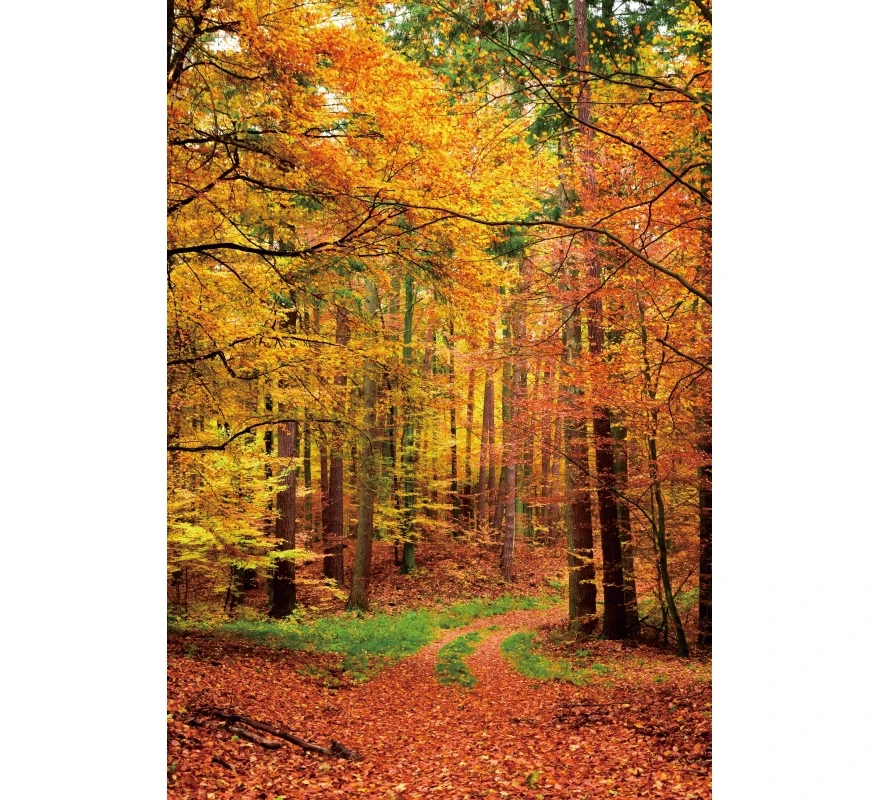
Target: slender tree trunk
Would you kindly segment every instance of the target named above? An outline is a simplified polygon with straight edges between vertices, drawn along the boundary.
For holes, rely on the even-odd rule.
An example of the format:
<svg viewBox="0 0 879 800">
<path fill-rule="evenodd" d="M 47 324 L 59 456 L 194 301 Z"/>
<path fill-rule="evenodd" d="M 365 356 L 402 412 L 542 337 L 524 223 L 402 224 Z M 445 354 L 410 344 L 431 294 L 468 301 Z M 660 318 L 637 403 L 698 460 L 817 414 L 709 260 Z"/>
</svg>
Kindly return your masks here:
<svg viewBox="0 0 879 800">
<path fill-rule="evenodd" d="M 535 434 L 534 428 L 530 423 L 526 434 L 523 411 L 528 399 L 527 368 L 520 358 L 518 368 L 519 372 L 517 384 L 518 394 L 514 401 L 515 410 L 519 421 L 517 425 L 519 440 L 524 446 L 520 448 L 519 460 L 521 464 L 521 477 L 517 491 L 517 517 L 523 519 L 523 536 L 531 542 L 534 538 L 534 509 L 533 498 L 536 493 L 534 489 L 534 468 Z M 524 329 L 517 335 L 520 342 L 524 342 Z M 518 327 L 522 320 L 517 320 Z M 537 372 L 534 377 L 539 380 Z"/>
<path fill-rule="evenodd" d="M 298 422 L 281 423 L 278 428 L 278 456 L 285 471 L 283 479 L 283 487 L 276 497 L 278 514 L 275 527 L 275 536 L 282 541 L 282 550 L 291 550 L 296 548 L 297 521 L 296 516 L 296 489 L 298 467 L 293 460 L 298 457 L 299 444 L 298 439 Z M 270 616 L 274 618 L 282 618 L 288 616 L 296 605 L 295 565 L 291 559 L 278 559 L 274 570 Z M 279 413 L 284 409 L 279 403 Z"/>
<path fill-rule="evenodd" d="M 491 526 L 496 505 L 498 488 L 496 477 L 496 465 L 497 457 L 495 443 L 496 426 L 495 419 L 496 414 L 495 401 L 495 384 L 494 371 L 492 367 L 489 377 L 491 394 L 490 413 L 488 417 L 487 447 L 488 465 L 486 495 L 486 525 Z M 495 328 L 493 320 L 491 326 L 489 349 L 489 358 L 493 356 Z"/>
<path fill-rule="evenodd" d="M 361 457 L 359 474 L 357 539 L 351 591 L 347 606 L 348 610 L 368 610 L 373 536 L 374 507 L 379 477 L 378 449 L 376 420 L 377 388 L 376 373 L 379 365 L 368 359 L 365 368 L 363 391 L 363 432 L 360 438 L 359 452 Z M 378 298 L 376 285 L 367 279 L 365 310 L 368 325 L 373 325 L 378 309 Z"/>
<path fill-rule="evenodd" d="M 586 421 L 579 406 L 582 401 L 582 390 L 577 387 L 570 387 L 574 408 L 569 411 L 571 417 L 565 429 L 565 442 L 569 461 L 566 467 L 567 486 L 570 506 L 570 522 L 568 532 L 569 610 L 569 628 L 579 636 L 592 633 L 597 626 L 597 588 L 595 582 L 594 552 L 591 499 L 589 488 L 589 469 Z M 567 358 L 569 366 L 575 366 L 581 357 L 582 343 L 582 330 L 579 309 L 574 307 L 566 327 Z M 572 275 L 572 284 L 576 286 L 576 275 Z"/>
<path fill-rule="evenodd" d="M 329 498 L 327 513 L 327 525 L 324 531 L 324 576 L 335 581 L 338 587 L 344 586 L 344 532 L 345 528 L 344 505 L 344 476 L 343 445 L 340 433 L 335 431 L 331 445 L 328 488 Z M 340 346 L 347 345 L 350 335 L 347 313 L 339 303 L 336 315 L 336 344 Z M 334 383 L 338 388 L 336 412 L 340 418 L 344 412 L 345 394 L 343 390 L 347 384 L 347 375 L 337 374 L 334 378 Z"/>
<path fill-rule="evenodd" d="M 468 373 L 468 387 L 464 467 L 465 473 L 465 485 L 463 493 L 462 502 L 465 517 L 471 525 L 474 517 L 473 484 L 472 461 L 472 432 L 474 416 L 475 370 L 471 367 Z"/>
<path fill-rule="evenodd" d="M 507 360 L 513 362 L 508 365 L 509 381 L 505 381 L 503 396 L 503 429 L 504 467 L 507 471 L 507 482 L 505 500 L 505 516 L 503 530 L 503 544 L 501 558 L 502 575 L 505 581 L 512 581 L 513 560 L 516 528 L 517 466 L 521 437 L 514 428 L 513 421 L 521 396 L 521 359 L 514 352 L 510 352 Z M 520 345 L 524 337 L 523 325 L 520 326 L 516 310 L 512 308 L 513 323 L 506 326 L 506 338 L 512 346 L 511 351 Z M 515 333 L 515 344 L 512 340 L 511 333 Z"/>
<path fill-rule="evenodd" d="M 656 439 L 657 419 L 657 412 L 652 409 L 651 414 L 653 429 L 648 437 L 649 466 L 652 485 L 652 491 L 656 506 L 656 526 L 655 530 L 658 553 L 660 575 L 668 612 L 675 630 L 677 641 L 678 656 L 687 657 L 689 653 L 689 649 L 680 617 L 677 608 L 669 573 L 665 515 L 665 503 L 658 472 L 658 460 Z"/>
<path fill-rule="evenodd" d="M 312 447 L 311 424 L 306 420 L 303 425 L 303 480 L 306 499 L 305 504 L 305 520 L 307 532 L 307 540 L 309 547 L 315 535 L 315 523 L 314 504 L 312 496 Z"/>
<path fill-rule="evenodd" d="M 543 422 L 540 449 L 541 464 L 540 495 L 541 499 L 540 514 L 540 524 L 545 541 L 551 541 L 549 526 L 550 516 L 549 500 L 552 488 L 552 449 L 553 423 L 549 418 Z M 548 396 L 552 396 L 553 389 L 549 370 L 544 367 L 544 373 L 543 392 Z"/>
<path fill-rule="evenodd" d="M 634 562 L 634 556 L 629 505 L 625 499 L 628 487 L 627 429 L 622 425 L 614 425 L 612 431 L 614 439 L 614 470 L 618 495 L 617 504 L 619 536 L 621 547 L 627 636 L 636 637 L 640 630 Z"/>
<path fill-rule="evenodd" d="M 712 639 L 712 463 L 711 416 L 700 422 L 701 433 L 698 447 L 707 462 L 698 469 L 699 491 L 700 552 L 699 573 L 699 627 L 698 642 L 700 646 L 711 647 Z"/>
<path fill-rule="evenodd" d="M 493 443 L 492 430 L 492 423 L 494 415 L 494 381 L 490 366 L 486 371 L 483 406 L 482 435 L 480 453 L 480 466 L 477 496 L 477 529 L 481 531 L 486 528 L 489 505 L 491 481 L 493 481 L 493 467 L 491 463 L 491 451 Z"/>
<path fill-rule="evenodd" d="M 561 515 L 558 501 L 554 498 L 549 506 L 549 515 L 548 528 L 551 541 L 555 546 L 559 537 L 559 524 Z M 557 455 L 553 461 L 551 471 L 551 486 L 553 497 L 557 496 L 560 491 L 561 471 L 561 458 Z M 556 454 L 562 452 L 563 442 L 563 426 L 562 421 L 559 417 L 554 424 L 555 431 L 554 436 L 554 449 Z"/>
<path fill-rule="evenodd" d="M 591 500 L 588 487 L 588 453 L 585 421 L 581 420 L 570 424 L 566 431 L 566 448 L 571 459 L 566 468 L 570 501 L 570 523 L 568 544 L 569 596 L 569 627 L 576 633 L 582 635 L 592 633 L 597 626 L 597 587 L 595 581 Z"/>
<path fill-rule="evenodd" d="M 318 441 L 320 468 L 320 496 L 319 500 L 320 510 L 321 539 L 324 540 L 329 529 L 329 452 L 326 435 L 321 430 Z"/>
<path fill-rule="evenodd" d="M 458 491 L 458 461 L 456 403 L 454 340 L 454 322 L 450 318 L 448 343 L 449 353 L 449 393 L 451 398 L 449 412 L 450 438 L 450 496 L 452 507 L 453 534 L 458 536 L 461 532 L 461 501 Z"/>
<path fill-rule="evenodd" d="M 501 457 L 502 461 L 499 479 L 494 500 L 492 522 L 492 529 L 495 535 L 502 536 L 503 530 L 506 506 L 506 500 L 510 487 L 510 470 L 508 464 L 504 462 L 507 456 L 506 452 L 503 448 L 503 438 L 501 440 Z M 500 434 L 503 436 L 503 430 Z"/>
<path fill-rule="evenodd" d="M 411 406 L 406 410 L 403 428 L 403 452 L 402 456 L 404 481 L 402 527 L 403 539 L 403 552 L 401 572 L 407 574 L 415 569 L 414 519 L 415 515 L 415 427 L 413 418 L 414 410 Z M 404 279 L 405 298 L 403 352 L 403 362 L 410 372 L 413 364 L 412 335 L 415 295 L 414 284 L 411 275 L 406 275 Z"/>
<path fill-rule="evenodd" d="M 668 545 L 666 531 L 665 503 L 659 473 L 657 440 L 658 426 L 658 414 L 655 403 L 659 384 L 659 372 L 662 362 L 657 368 L 657 375 L 654 383 L 647 345 L 648 339 L 643 304 L 639 298 L 640 325 L 645 391 L 652 404 L 649 414 L 650 430 L 647 437 L 648 451 L 648 469 L 651 480 L 650 495 L 652 511 L 651 522 L 657 556 L 658 579 L 660 584 L 661 593 L 665 599 L 665 606 L 663 610 L 663 629 L 667 629 L 665 614 L 670 617 L 674 626 L 677 639 L 678 655 L 687 656 L 689 652 L 684 631 L 676 605 L 675 594 L 672 588 L 668 565 Z"/>
</svg>

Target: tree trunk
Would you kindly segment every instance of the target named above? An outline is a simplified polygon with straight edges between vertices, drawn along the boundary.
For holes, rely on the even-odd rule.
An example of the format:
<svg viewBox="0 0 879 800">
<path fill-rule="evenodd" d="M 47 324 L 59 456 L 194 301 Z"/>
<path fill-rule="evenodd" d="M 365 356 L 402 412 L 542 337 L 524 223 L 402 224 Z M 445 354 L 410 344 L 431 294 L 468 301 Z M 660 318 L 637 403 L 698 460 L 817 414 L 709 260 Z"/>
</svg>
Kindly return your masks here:
<svg viewBox="0 0 879 800">
<path fill-rule="evenodd" d="M 320 496 L 319 500 L 320 514 L 320 524 L 321 540 L 326 539 L 326 531 L 328 531 L 329 516 L 329 453 L 328 449 L 327 438 L 321 429 L 318 441 L 320 468 Z"/>
<path fill-rule="evenodd" d="M 471 526 L 474 518 L 473 485 L 472 460 L 471 456 L 472 450 L 472 432 L 474 417 L 475 370 L 471 367 L 468 373 L 468 383 L 465 452 L 464 462 L 465 482 L 462 499 L 463 514 Z"/>
<path fill-rule="evenodd" d="M 296 510 L 296 488 L 298 468 L 294 461 L 298 456 L 298 422 L 281 423 L 278 428 L 278 456 L 285 471 L 283 479 L 283 487 L 276 497 L 278 514 L 275 525 L 275 536 L 282 541 L 282 550 L 295 550 L 297 529 Z M 272 582 L 272 598 L 270 617 L 281 618 L 288 616 L 296 605 L 295 565 L 291 559 L 277 559 Z M 283 412 L 283 406 L 279 403 L 279 412 Z"/>
<path fill-rule="evenodd" d="M 404 542 L 401 572 L 406 575 L 415 569 L 414 519 L 415 515 L 415 427 L 413 418 L 414 410 L 411 405 L 406 408 L 403 429 L 403 449 L 402 458 L 404 483 L 403 492 L 403 514 L 401 522 L 401 528 Z M 403 352 L 403 362 L 410 372 L 413 364 L 412 337 L 413 333 L 413 320 L 415 296 L 414 284 L 411 275 L 406 275 L 404 279 L 405 298 Z"/>
<path fill-rule="evenodd" d="M 569 628 L 580 636 L 591 633 L 597 628 L 597 588 L 595 581 L 591 500 L 588 485 L 588 455 L 585 420 L 569 424 L 566 430 L 566 446 L 570 459 L 566 471 L 570 501 L 570 521 L 568 542 L 569 598 Z"/>
<path fill-rule="evenodd" d="M 516 528 L 516 509 L 518 445 L 520 438 L 514 429 L 513 422 L 521 387 L 521 371 L 520 358 L 513 353 L 514 346 L 509 348 L 508 359 L 511 363 L 505 364 L 502 400 L 504 470 L 506 471 L 506 490 L 503 496 L 504 515 L 501 563 L 502 576 L 505 581 L 511 581 Z M 515 328 L 517 346 L 521 341 L 523 332 L 517 322 L 505 325 L 505 334 L 508 344 L 513 345 L 511 328 Z"/>
<path fill-rule="evenodd" d="M 363 389 L 363 429 L 358 450 L 360 455 L 357 538 L 351 592 L 347 606 L 348 610 L 368 610 L 373 534 L 374 507 L 378 486 L 379 474 L 378 431 L 376 425 L 377 383 L 375 374 L 380 366 L 368 359 L 365 366 Z M 367 279 L 365 310 L 368 325 L 372 326 L 378 311 L 378 298 L 376 285 Z"/>
<path fill-rule="evenodd" d="M 310 423 L 306 420 L 303 426 L 303 480 L 306 499 L 304 504 L 305 510 L 305 520 L 307 533 L 306 537 L 308 546 L 314 541 L 315 523 L 314 504 L 312 494 L 312 440 Z"/>
<path fill-rule="evenodd" d="M 324 532 L 324 576 L 335 581 L 338 587 L 344 586 L 344 476 L 343 443 L 340 432 L 336 430 L 332 436 L 329 468 L 327 522 Z M 350 332 L 347 313 L 339 303 L 336 314 L 336 344 L 344 347 L 349 342 Z M 337 387 L 336 414 L 341 418 L 344 413 L 345 399 L 344 388 L 347 384 L 347 375 L 337 374 L 334 378 L 334 383 Z"/>
<path fill-rule="evenodd" d="M 494 382 L 490 366 L 486 371 L 483 405 L 482 434 L 480 452 L 480 467 L 477 494 L 477 513 L 476 517 L 477 529 L 481 531 L 486 528 L 490 494 L 490 480 L 493 480 L 493 466 L 490 473 L 492 437 L 492 422 L 494 415 Z"/>
<path fill-rule="evenodd" d="M 591 499 L 589 488 L 588 452 L 586 423 L 579 405 L 582 400 L 582 388 L 570 387 L 574 407 L 569 410 L 570 419 L 565 430 L 566 449 L 569 460 L 566 469 L 567 485 L 570 507 L 570 520 L 568 531 L 569 611 L 569 628 L 579 636 L 592 633 L 597 626 L 597 588 L 595 582 Z M 575 365 L 581 357 L 582 343 L 582 332 L 579 309 L 574 307 L 566 326 L 567 359 L 569 366 Z M 575 273 L 571 282 L 576 285 Z"/>
<path fill-rule="evenodd" d="M 450 397 L 449 420 L 451 441 L 450 446 L 450 497 L 452 509 L 453 534 L 457 536 L 461 533 L 461 500 L 459 496 L 458 470 L 457 428 L 456 405 L 455 368 L 454 345 L 454 322 L 450 318 L 448 343 L 449 353 L 449 391 Z"/>
<path fill-rule="evenodd" d="M 712 468 L 711 460 L 712 454 L 711 421 L 710 415 L 706 421 L 702 421 L 699 449 L 707 462 L 698 468 L 699 492 L 699 515 L 700 547 L 699 578 L 699 624 L 698 645 L 711 647 L 712 641 Z"/>
<path fill-rule="evenodd" d="M 548 532 L 553 546 L 557 543 L 559 536 L 560 509 L 559 503 L 555 498 L 560 491 L 561 469 L 561 459 L 557 454 L 553 461 L 551 469 L 551 483 L 553 498 L 549 506 Z M 556 454 L 562 452 L 563 440 L 563 425 L 561 419 L 557 419 L 554 424 L 555 429 L 554 438 L 554 447 Z"/>
<path fill-rule="evenodd" d="M 658 557 L 660 576 L 667 607 L 676 633 L 678 655 L 686 658 L 689 654 L 689 649 L 680 617 L 677 610 L 674 592 L 672 586 L 668 566 L 667 540 L 665 522 L 665 503 L 658 472 L 658 460 L 656 438 L 655 432 L 657 428 L 657 414 L 655 410 L 650 413 L 654 429 L 648 437 L 649 464 L 653 495 L 656 505 L 656 518 L 655 533 L 658 551 Z"/>
<path fill-rule="evenodd" d="M 618 524 L 618 507 L 615 492 L 615 482 L 612 440 L 608 410 L 600 407 L 593 421 L 598 489 L 597 494 L 601 536 L 603 567 L 604 620 L 603 631 L 607 639 L 624 639 L 627 632 L 622 555 Z"/>
<path fill-rule="evenodd" d="M 615 443 L 614 454 L 614 471 L 618 495 L 617 500 L 618 525 L 622 559 L 624 600 L 625 604 L 627 637 L 636 637 L 640 631 L 640 625 L 635 577 L 633 545 L 631 531 L 630 508 L 625 498 L 628 487 L 627 430 L 623 425 L 614 425 L 612 431 Z"/>
<path fill-rule="evenodd" d="M 617 506 L 614 492 L 613 453 L 608 408 L 598 406 L 593 413 L 593 426 L 596 456 L 597 495 L 603 559 L 604 635 L 611 640 L 625 638 L 626 629 L 621 550 L 617 520 Z M 592 141 L 595 134 L 589 126 L 591 111 L 591 89 L 585 73 L 589 70 L 588 36 L 585 0 L 574 0 L 575 43 L 576 59 L 579 73 L 578 116 L 582 141 L 581 147 L 584 205 L 594 199 L 596 187 Z M 601 299 L 597 292 L 589 298 L 589 353 L 600 358 L 604 347 Z M 596 292 L 601 283 L 601 271 L 597 251 L 597 241 L 594 234 L 586 234 L 586 257 L 590 290 Z"/>
</svg>

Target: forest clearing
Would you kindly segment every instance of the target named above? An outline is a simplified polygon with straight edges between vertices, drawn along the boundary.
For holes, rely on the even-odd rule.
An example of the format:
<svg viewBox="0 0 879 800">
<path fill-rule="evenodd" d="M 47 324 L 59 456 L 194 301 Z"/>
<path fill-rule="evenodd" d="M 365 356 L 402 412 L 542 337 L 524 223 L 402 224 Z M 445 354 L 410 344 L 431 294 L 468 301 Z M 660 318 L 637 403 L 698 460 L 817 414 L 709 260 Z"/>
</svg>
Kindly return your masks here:
<svg viewBox="0 0 879 800">
<path fill-rule="evenodd" d="M 712 593 L 711 226 L 711 6 L 698 0 L 520 0 L 466 3 L 330 0 L 289 6 L 272 0 L 168 0 L 167 425 L 169 688 L 168 788 L 170 797 L 577 798 L 710 798 Z"/>
</svg>

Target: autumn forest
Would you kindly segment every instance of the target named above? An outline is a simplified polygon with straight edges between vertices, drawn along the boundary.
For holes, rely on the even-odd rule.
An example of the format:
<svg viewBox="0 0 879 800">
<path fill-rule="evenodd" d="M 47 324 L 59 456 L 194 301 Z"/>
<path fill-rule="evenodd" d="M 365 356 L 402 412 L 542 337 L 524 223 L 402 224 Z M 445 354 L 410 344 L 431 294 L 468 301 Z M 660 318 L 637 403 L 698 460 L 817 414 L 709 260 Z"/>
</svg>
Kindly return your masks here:
<svg viewBox="0 0 879 800">
<path fill-rule="evenodd" d="M 505 0 L 372 2 L 368 0 L 167 0 L 168 793 L 173 798 L 666 798 L 710 798 L 712 591 L 711 538 L 711 5 L 700 0 Z"/>
</svg>

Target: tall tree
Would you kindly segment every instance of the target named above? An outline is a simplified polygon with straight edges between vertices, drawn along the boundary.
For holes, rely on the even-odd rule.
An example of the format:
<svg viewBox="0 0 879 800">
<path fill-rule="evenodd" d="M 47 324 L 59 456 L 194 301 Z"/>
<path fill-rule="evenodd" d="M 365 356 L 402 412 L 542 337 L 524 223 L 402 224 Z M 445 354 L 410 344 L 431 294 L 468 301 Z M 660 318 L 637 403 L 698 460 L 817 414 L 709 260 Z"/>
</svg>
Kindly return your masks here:
<svg viewBox="0 0 879 800">
<path fill-rule="evenodd" d="M 405 574 L 412 572 L 415 568 L 415 493 L 416 465 L 414 408 L 411 404 L 405 409 L 402 436 L 403 496 L 403 514 L 401 525 L 403 540 L 403 552 L 401 572 Z M 415 288 L 412 276 L 408 273 L 404 279 L 405 305 L 404 314 L 403 359 L 404 367 L 409 368 L 409 376 L 411 379 L 411 369 L 414 363 L 412 342 L 413 336 L 413 323 L 415 300 Z"/>
<path fill-rule="evenodd" d="M 565 449 L 568 460 L 565 471 L 569 501 L 568 547 L 569 603 L 569 627 L 579 635 L 591 634 L 597 626 L 597 588 L 595 582 L 591 498 L 589 488 L 589 474 L 587 424 L 580 406 L 582 391 L 569 383 L 569 392 L 573 405 L 565 429 Z M 570 313 L 565 330 L 567 367 L 577 367 L 582 351 L 582 330 L 579 307 L 575 306 Z M 572 282 L 576 282 L 576 273 L 571 276 Z"/>
<path fill-rule="evenodd" d="M 376 422 L 377 390 L 377 375 L 380 367 L 374 360 L 368 360 L 365 365 L 363 384 L 363 404 L 364 410 L 358 451 L 360 455 L 359 475 L 357 540 L 351 590 L 347 606 L 349 610 L 368 610 L 373 534 L 374 508 L 379 478 L 379 446 Z M 368 326 L 374 325 L 379 306 L 376 284 L 368 278 L 366 282 L 365 320 Z"/>
<path fill-rule="evenodd" d="M 296 502 L 298 466 L 295 462 L 299 451 L 298 421 L 279 424 L 278 433 L 278 455 L 283 471 L 281 479 L 283 488 L 277 494 L 277 516 L 275 530 L 275 535 L 281 542 L 282 549 L 287 551 L 296 549 L 297 519 L 297 506 Z M 272 581 L 272 599 L 270 617 L 281 618 L 288 616 L 296 605 L 295 565 L 292 558 L 284 557 L 277 560 Z M 283 413 L 283 406 L 278 409 Z"/>
<path fill-rule="evenodd" d="M 698 425 L 700 436 L 698 447 L 705 461 L 698 467 L 699 497 L 699 624 L 698 644 L 710 648 L 712 641 L 712 463 L 711 420 L 710 416 Z"/>
<path fill-rule="evenodd" d="M 329 470 L 327 488 L 328 496 L 326 520 L 324 531 L 324 552 L 323 573 L 326 578 L 334 580 L 339 587 L 344 586 L 344 535 L 345 529 L 344 506 L 344 474 L 343 451 L 344 439 L 340 430 L 341 425 L 337 425 L 330 439 Z M 346 347 L 350 338 L 350 324 L 347 310 L 342 306 L 341 302 L 337 302 L 335 344 L 340 347 Z M 336 414 L 340 421 L 344 414 L 345 406 L 345 394 L 343 390 L 347 383 L 347 375 L 339 371 L 334 377 L 334 384 L 339 387 L 336 402 Z"/>
</svg>

